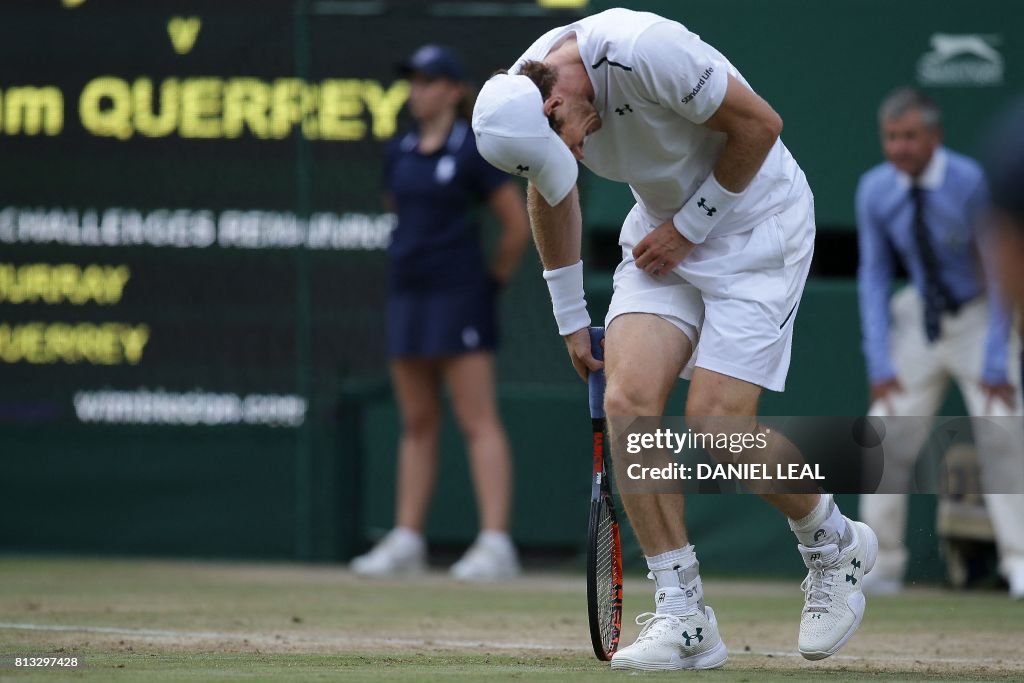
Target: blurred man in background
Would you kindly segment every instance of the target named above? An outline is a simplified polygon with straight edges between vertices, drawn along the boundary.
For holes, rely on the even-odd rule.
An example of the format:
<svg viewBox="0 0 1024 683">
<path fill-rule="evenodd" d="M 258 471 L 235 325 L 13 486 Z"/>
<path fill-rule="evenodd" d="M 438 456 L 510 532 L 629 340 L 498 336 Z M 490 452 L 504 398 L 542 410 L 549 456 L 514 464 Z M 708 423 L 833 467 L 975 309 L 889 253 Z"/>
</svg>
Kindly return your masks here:
<svg viewBox="0 0 1024 683">
<path fill-rule="evenodd" d="M 472 99 L 461 60 L 448 48 L 429 44 L 416 52 L 399 70 L 412 81 L 408 106 L 416 128 L 394 138 L 388 148 L 384 172 L 385 192 L 398 220 L 389 249 L 391 275 L 388 302 L 388 342 L 392 380 L 402 419 L 397 473 L 396 526 L 368 553 L 353 560 L 351 566 L 359 574 L 378 576 L 420 573 L 426 566 L 426 545 L 423 534 L 438 467 L 438 446 L 442 414 L 442 387 L 447 385 L 457 420 L 467 443 L 482 530 L 474 543 L 450 571 L 456 579 L 484 581 L 508 578 L 519 573 L 518 557 L 508 532 L 512 487 L 511 452 L 497 406 L 494 358 L 498 341 L 497 298 L 501 286 L 512 277 L 530 237 L 522 193 L 512 178 L 487 164 L 478 154 L 468 119 L 472 110 Z M 483 201 L 500 221 L 503 229 L 492 264 L 486 264 L 474 210 Z"/>
<path fill-rule="evenodd" d="M 988 196 L 985 178 L 979 163 L 944 147 L 939 110 L 934 102 L 916 89 L 900 88 L 885 98 L 879 112 L 882 146 L 887 161 L 864 173 L 858 186 L 856 204 L 860 258 L 858 278 L 863 340 L 871 388 L 871 416 L 933 416 L 945 397 L 950 377 L 956 380 L 971 417 L 1021 417 L 1021 396 L 1015 356 L 1010 355 L 1010 319 L 1001 299 L 979 226 Z M 1015 597 L 1024 597 L 1024 496 L 995 495 L 991 492 L 1018 491 L 1024 472 L 1023 433 L 997 428 L 974 429 L 982 468 L 982 486 L 1001 557 L 1001 567 Z M 865 581 L 866 589 L 890 593 L 900 591 L 907 562 L 905 544 L 907 501 L 905 493 L 864 495 L 861 499 L 861 517 L 879 533 L 878 565 Z M 897 419 L 886 421 L 884 491 L 907 491 L 915 461 L 930 432 L 927 419 Z M 896 263 L 898 257 L 910 275 L 911 284 L 890 297 Z M 1020 420 L 999 423 L 1020 426 Z"/>
<path fill-rule="evenodd" d="M 1019 316 L 1024 309 L 1024 99 L 1020 99 L 1003 113 L 990 135 L 989 148 L 987 158 L 991 189 L 993 261 L 995 261 L 1000 284 L 1011 307 Z"/>
</svg>

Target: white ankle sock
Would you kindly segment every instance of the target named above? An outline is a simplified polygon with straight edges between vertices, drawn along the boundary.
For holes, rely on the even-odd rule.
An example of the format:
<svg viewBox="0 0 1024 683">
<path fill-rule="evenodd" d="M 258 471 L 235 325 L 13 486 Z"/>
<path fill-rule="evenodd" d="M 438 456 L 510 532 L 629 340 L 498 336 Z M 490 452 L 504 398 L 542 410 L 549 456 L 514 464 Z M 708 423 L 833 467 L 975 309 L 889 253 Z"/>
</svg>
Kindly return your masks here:
<svg viewBox="0 0 1024 683">
<path fill-rule="evenodd" d="M 836 505 L 831 494 L 822 494 L 818 503 L 808 515 L 798 520 L 789 519 L 789 525 L 801 544 L 808 547 L 829 544 L 835 544 L 841 547 L 848 541 L 846 520 Z"/>
<path fill-rule="evenodd" d="M 418 531 L 405 527 L 396 527 L 388 534 L 393 541 L 404 547 L 413 547 L 419 549 L 425 548 L 425 541 L 423 535 Z"/>
<path fill-rule="evenodd" d="M 699 572 L 699 566 L 693 545 L 687 546 L 654 556 L 645 557 L 651 573 L 647 576 L 654 579 L 656 584 L 655 599 L 656 613 L 680 616 L 697 609 L 703 610 L 703 592 Z"/>
<path fill-rule="evenodd" d="M 505 550 L 513 547 L 513 543 L 507 532 L 494 530 L 482 530 L 478 535 L 476 542 L 482 545 L 492 547 L 498 549 Z"/>
</svg>

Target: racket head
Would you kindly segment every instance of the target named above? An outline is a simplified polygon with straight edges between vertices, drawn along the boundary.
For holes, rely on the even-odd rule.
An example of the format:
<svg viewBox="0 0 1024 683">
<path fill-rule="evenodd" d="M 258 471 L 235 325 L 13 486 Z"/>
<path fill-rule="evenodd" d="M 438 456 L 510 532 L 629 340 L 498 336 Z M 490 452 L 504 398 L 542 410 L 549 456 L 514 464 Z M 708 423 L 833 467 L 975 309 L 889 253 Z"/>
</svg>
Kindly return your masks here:
<svg viewBox="0 0 1024 683">
<path fill-rule="evenodd" d="M 608 661 L 618 648 L 621 627 L 622 605 L 622 559 L 620 533 L 611 492 L 603 459 L 603 431 L 595 429 L 594 437 L 595 457 L 595 469 L 588 526 L 587 557 L 587 588 L 588 612 L 592 644 L 597 658 L 602 661 Z"/>
<path fill-rule="evenodd" d="M 602 661 L 608 661 L 618 648 L 621 629 L 622 605 L 622 569 L 619 530 L 611 497 L 607 495 L 591 503 L 587 568 L 588 608 L 592 643 L 596 657 Z"/>
</svg>

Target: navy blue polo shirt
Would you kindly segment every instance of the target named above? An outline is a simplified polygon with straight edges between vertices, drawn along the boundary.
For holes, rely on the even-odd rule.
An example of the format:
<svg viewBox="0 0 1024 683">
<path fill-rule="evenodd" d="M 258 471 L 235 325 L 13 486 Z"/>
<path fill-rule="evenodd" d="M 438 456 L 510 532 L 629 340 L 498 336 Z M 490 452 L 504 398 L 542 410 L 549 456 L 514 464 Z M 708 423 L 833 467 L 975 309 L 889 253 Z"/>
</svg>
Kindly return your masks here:
<svg viewBox="0 0 1024 683">
<path fill-rule="evenodd" d="M 483 283 L 488 278 L 474 208 L 511 177 L 487 163 L 478 153 L 470 126 L 465 121 L 457 120 L 452 127 L 446 144 L 434 153 L 424 154 L 418 150 L 419 136 L 415 131 L 393 138 L 387 148 L 384 170 L 384 186 L 394 197 L 397 222 L 389 248 L 391 260 L 391 286 L 394 291 L 451 289 Z"/>
</svg>

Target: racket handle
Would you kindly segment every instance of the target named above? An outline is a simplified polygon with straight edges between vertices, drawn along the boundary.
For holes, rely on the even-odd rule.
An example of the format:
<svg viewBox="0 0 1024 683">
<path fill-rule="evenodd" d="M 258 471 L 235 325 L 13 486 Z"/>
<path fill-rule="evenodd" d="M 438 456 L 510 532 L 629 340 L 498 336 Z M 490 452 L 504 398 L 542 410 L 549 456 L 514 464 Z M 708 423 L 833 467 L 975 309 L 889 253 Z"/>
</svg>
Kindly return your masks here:
<svg viewBox="0 0 1024 683">
<path fill-rule="evenodd" d="M 605 374 L 603 369 L 595 372 L 590 372 L 588 376 L 588 384 L 590 413 L 592 419 L 603 419 L 605 415 L 603 405 L 603 401 L 605 390 Z M 604 357 L 603 349 L 601 345 L 605 330 L 602 325 L 589 328 L 591 344 L 591 352 L 594 358 L 603 361 Z"/>
</svg>

